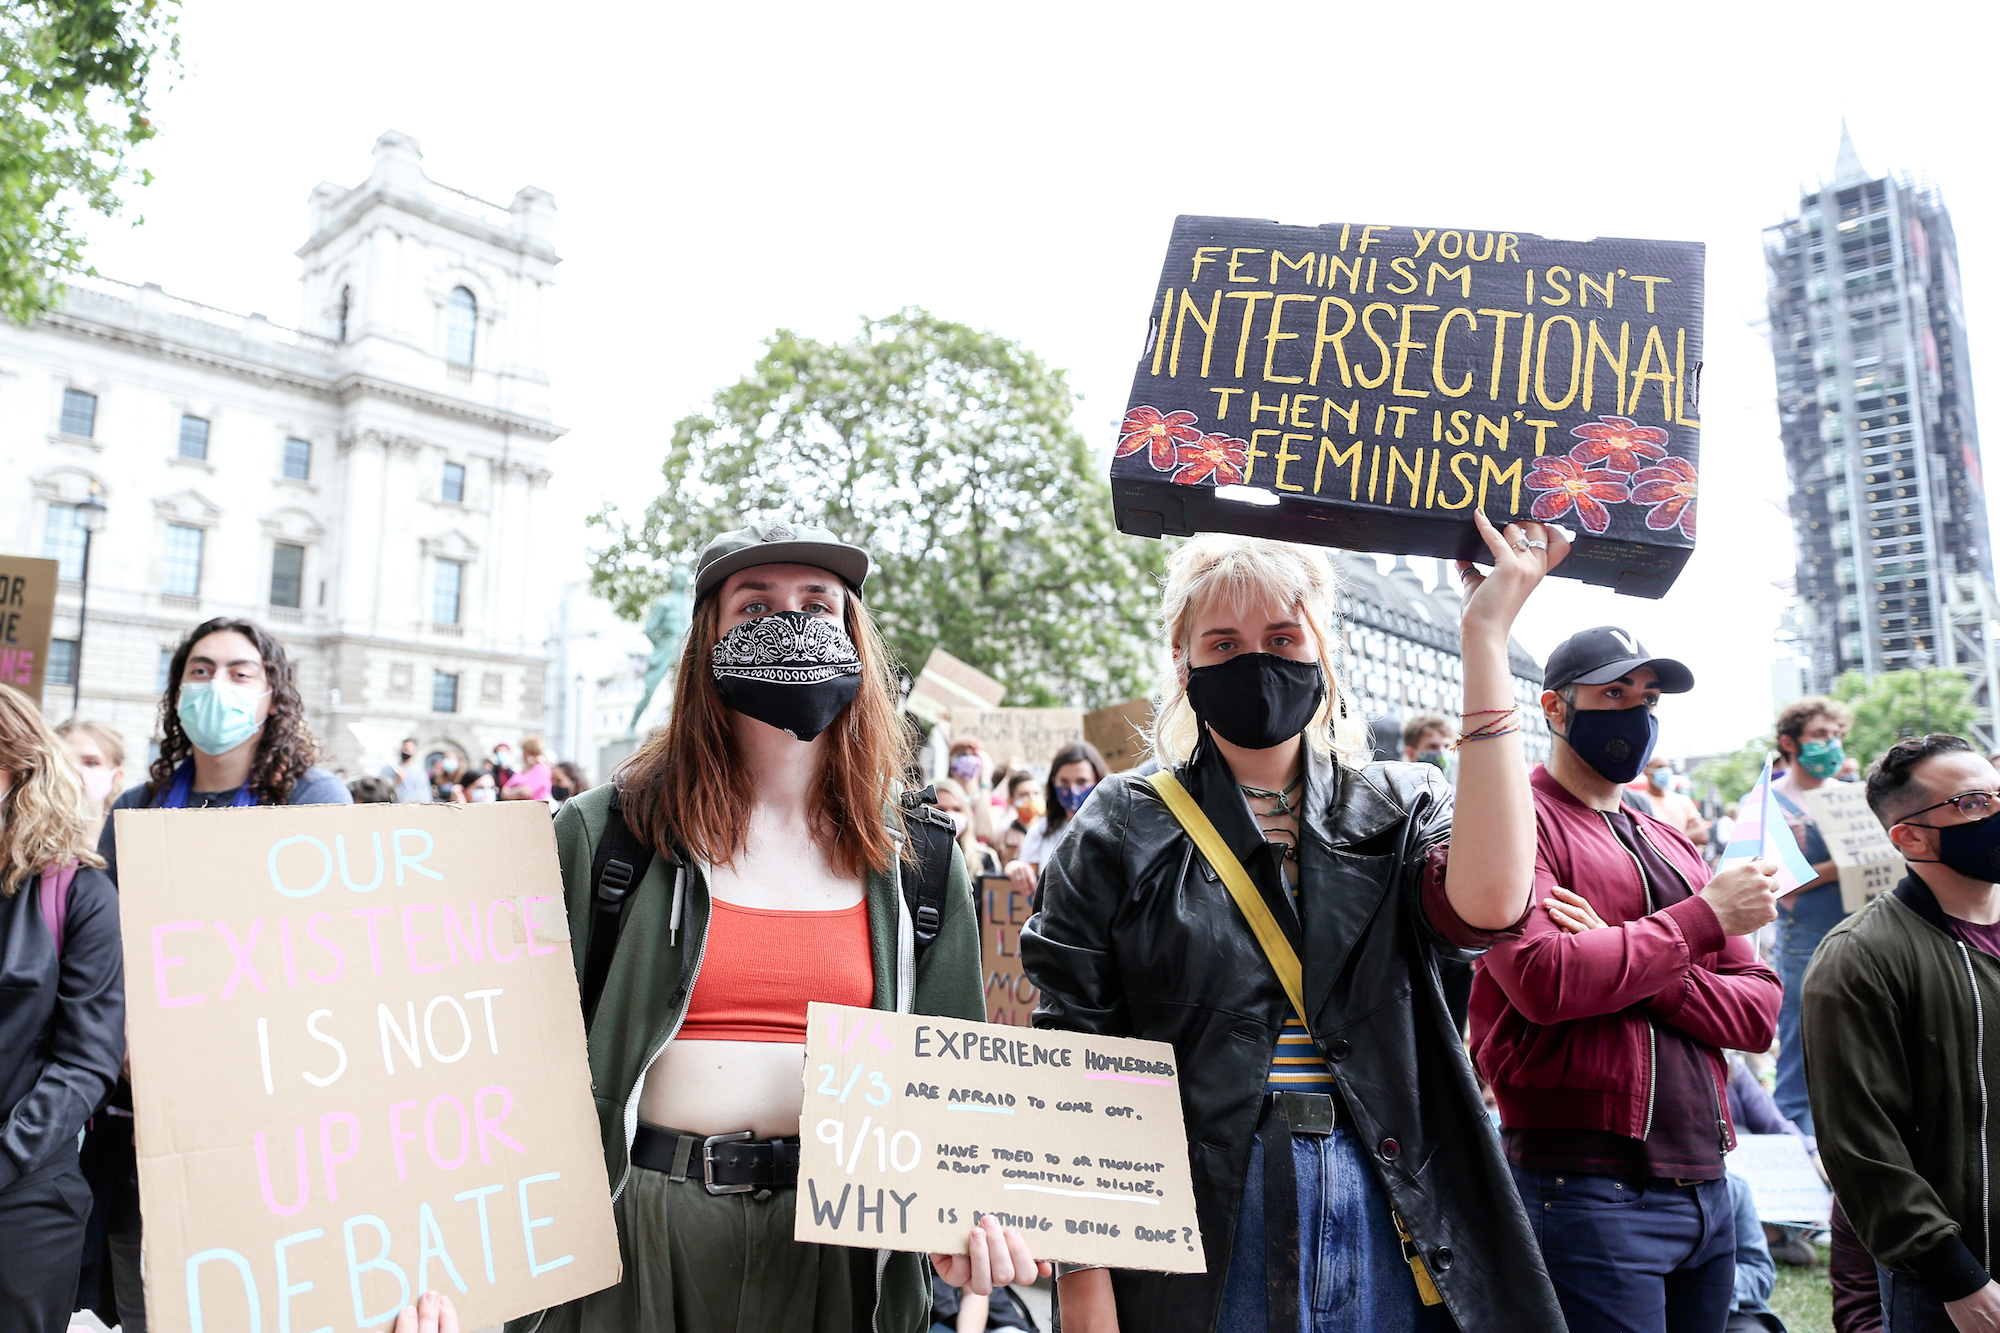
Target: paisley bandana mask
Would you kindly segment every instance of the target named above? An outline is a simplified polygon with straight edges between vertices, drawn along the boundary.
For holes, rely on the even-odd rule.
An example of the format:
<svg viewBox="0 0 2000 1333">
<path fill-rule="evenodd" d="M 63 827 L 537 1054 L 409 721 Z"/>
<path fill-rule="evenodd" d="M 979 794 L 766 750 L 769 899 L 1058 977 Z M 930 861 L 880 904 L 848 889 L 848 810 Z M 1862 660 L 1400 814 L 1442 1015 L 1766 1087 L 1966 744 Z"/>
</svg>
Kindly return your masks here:
<svg viewBox="0 0 2000 1333">
<path fill-rule="evenodd" d="M 712 651 L 712 672 L 723 701 L 732 709 L 808 743 L 830 727 L 859 691 L 863 673 L 853 641 L 835 621 L 787 610 L 742 623 L 723 636 Z"/>
</svg>

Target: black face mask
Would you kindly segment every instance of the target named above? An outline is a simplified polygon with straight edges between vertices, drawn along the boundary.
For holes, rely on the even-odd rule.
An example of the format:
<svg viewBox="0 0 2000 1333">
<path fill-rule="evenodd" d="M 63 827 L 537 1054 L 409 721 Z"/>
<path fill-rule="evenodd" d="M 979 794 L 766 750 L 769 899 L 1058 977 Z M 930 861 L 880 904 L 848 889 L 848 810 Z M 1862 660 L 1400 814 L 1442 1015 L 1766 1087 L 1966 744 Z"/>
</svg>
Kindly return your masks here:
<svg viewBox="0 0 2000 1333">
<path fill-rule="evenodd" d="M 1938 833 L 1938 863 L 1972 880 L 1988 883 L 2000 882 L 2000 816 L 1990 816 L 1977 822 L 1946 826 L 1915 826 L 1935 828 Z"/>
<path fill-rule="evenodd" d="M 811 741 L 828 728 L 854 698 L 861 686 L 861 665 L 853 642 L 836 622 L 804 613 L 787 611 L 745 622 L 725 633 L 712 652 L 712 671 L 722 700 L 733 710 L 784 731 L 803 742 Z"/>
<path fill-rule="evenodd" d="M 1249 750 L 1269 749 L 1303 733 L 1326 695 L 1325 675 L 1319 662 L 1304 662 L 1266 653 L 1244 653 L 1217 664 L 1189 670 L 1186 695 L 1198 719 L 1226 741 Z"/>
<path fill-rule="evenodd" d="M 1607 780 L 1620 784 L 1630 783 L 1642 771 L 1658 739 L 1658 722 L 1651 709 L 1642 705 L 1625 709 L 1591 710 L 1571 709 L 1568 729 L 1564 738 L 1578 757 Z"/>
</svg>

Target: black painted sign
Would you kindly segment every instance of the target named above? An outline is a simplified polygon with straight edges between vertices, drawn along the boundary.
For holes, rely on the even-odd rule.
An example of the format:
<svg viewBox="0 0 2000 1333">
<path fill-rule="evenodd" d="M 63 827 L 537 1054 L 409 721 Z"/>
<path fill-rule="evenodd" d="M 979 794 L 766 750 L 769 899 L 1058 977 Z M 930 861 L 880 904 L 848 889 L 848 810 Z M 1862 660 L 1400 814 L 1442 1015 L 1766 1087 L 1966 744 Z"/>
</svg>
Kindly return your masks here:
<svg viewBox="0 0 2000 1333">
<path fill-rule="evenodd" d="M 1469 516 L 1476 506 L 1498 523 L 1531 518 L 1563 524 L 1578 540 L 1560 574 L 1650 598 L 1667 592 L 1695 542 L 1704 265 L 1702 244 L 1622 239 L 1563 241 L 1514 232 L 1338 223 L 1309 228 L 1245 219 L 1183 216 L 1176 220 L 1110 475 L 1119 528 L 1145 537 L 1219 530 L 1380 553 L 1470 558 L 1486 551 Z"/>
</svg>

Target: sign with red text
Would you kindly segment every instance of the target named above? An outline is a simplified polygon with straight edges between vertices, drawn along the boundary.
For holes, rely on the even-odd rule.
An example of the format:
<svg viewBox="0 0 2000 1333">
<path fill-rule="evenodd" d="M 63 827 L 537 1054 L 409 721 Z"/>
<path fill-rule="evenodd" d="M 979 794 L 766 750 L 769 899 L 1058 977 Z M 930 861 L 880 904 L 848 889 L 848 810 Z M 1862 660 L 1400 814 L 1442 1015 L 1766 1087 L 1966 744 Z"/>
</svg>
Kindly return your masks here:
<svg viewBox="0 0 2000 1333">
<path fill-rule="evenodd" d="M 40 703 L 46 676 L 59 568 L 55 560 L 0 555 L 0 683 L 13 686 Z"/>
<path fill-rule="evenodd" d="M 1476 507 L 1498 523 L 1529 518 L 1563 524 L 1578 540 L 1559 574 L 1646 597 L 1664 596 L 1695 545 L 1705 250 L 1701 244 L 1606 238 L 1575 242 L 1506 231 L 1345 223 L 1310 226 L 1184 215 L 1175 222 L 1110 474 L 1118 527 L 1143 537 L 1225 531 L 1362 551 L 1468 559 L 1488 554 L 1470 517 Z"/>
<path fill-rule="evenodd" d="M 557 1304 L 613 1284 L 621 1273 L 550 819 L 539 802 L 118 811 L 116 819 L 149 1327 L 161 1333 L 251 1329 L 379 1329 L 425 1289 L 448 1293 L 468 1330 Z"/>
<path fill-rule="evenodd" d="M 977 878 L 974 889 L 981 909 L 982 965 L 987 1018 L 993 1024 L 1030 1027 L 1039 992 L 1023 970 L 1019 950 L 1020 928 L 1033 912 L 1031 894 L 1018 888 L 1008 875 L 990 875 Z"/>
<path fill-rule="evenodd" d="M 1025 1232 L 1035 1258 L 1170 1272 L 1205 1272 L 1182 1119 L 1177 1058 L 1168 1044 L 814 1003 L 809 1004 L 795 1238 L 800 1241 L 908 1251 L 964 1253 L 970 1227 L 986 1214 Z"/>
</svg>

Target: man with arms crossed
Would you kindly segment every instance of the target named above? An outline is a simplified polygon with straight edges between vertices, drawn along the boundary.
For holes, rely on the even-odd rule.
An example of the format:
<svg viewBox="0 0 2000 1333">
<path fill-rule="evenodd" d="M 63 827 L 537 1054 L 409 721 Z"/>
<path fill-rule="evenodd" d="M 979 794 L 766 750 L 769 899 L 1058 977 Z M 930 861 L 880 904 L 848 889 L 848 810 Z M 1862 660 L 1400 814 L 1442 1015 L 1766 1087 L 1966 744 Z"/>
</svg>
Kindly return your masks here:
<svg viewBox="0 0 2000 1333">
<path fill-rule="evenodd" d="M 1938 1333 L 2000 1330 L 2000 1285 L 1992 1279 L 1992 1182 L 2000 1147 L 2000 974 L 2000 818 L 2000 773 L 1958 736 L 1937 734 L 1900 740 L 1879 762 L 1867 780 L 1868 803 L 1909 865 L 1902 883 L 1829 931 L 1804 979 L 1802 1017 L 1805 1066 L 1823 1163 L 1858 1237 L 1877 1261 L 1886 1333 Z"/>
<path fill-rule="evenodd" d="M 1713 1333 L 1723 1327 L 1734 1298 L 1735 1219 L 1722 1156 L 1735 1142 L 1728 1116 L 1723 1048 L 1764 1049 L 1770 1042 L 1780 1001 L 1779 981 L 1745 939 L 1775 915 L 1772 864 L 1754 861 L 1713 875 L 1681 831 L 1622 804 L 1622 788 L 1639 774 L 1659 735 L 1653 712 L 1662 694 L 1690 691 L 1693 675 L 1678 661 L 1651 656 L 1627 631 L 1601 626 L 1572 636 L 1550 654 L 1541 705 L 1556 741 L 1547 764 L 1530 775 L 1537 816 L 1535 891 L 1540 908 L 1482 959 L 1473 989 L 1471 1023 L 1476 1065 L 1497 1096 L 1506 1153 L 1571 1333 Z"/>
</svg>

